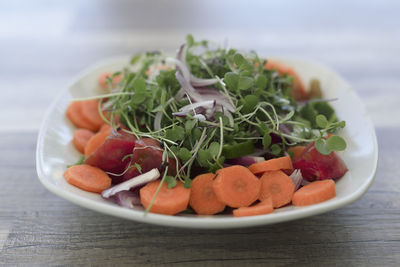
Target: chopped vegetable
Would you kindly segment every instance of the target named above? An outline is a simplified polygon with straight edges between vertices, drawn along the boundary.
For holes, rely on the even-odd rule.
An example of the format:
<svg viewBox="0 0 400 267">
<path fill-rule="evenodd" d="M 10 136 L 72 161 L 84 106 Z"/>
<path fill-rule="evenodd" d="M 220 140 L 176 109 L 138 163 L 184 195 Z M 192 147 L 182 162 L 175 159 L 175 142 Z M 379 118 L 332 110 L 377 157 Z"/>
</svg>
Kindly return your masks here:
<svg viewBox="0 0 400 267">
<path fill-rule="evenodd" d="M 233 216 L 236 217 L 254 216 L 272 213 L 274 209 L 273 205 L 272 200 L 271 198 L 268 198 L 263 201 L 259 202 L 259 203 L 249 207 L 243 207 L 236 209 L 233 210 Z"/>
<path fill-rule="evenodd" d="M 213 186 L 213 182 L 216 175 L 212 173 L 205 174 L 199 175 L 194 178 L 191 185 L 191 190 L 190 199 L 189 203 L 191 207 L 197 214 L 204 215 L 212 215 L 221 212 L 225 209 L 225 204 L 219 201 L 216 196 L 214 192 Z"/>
<path fill-rule="evenodd" d="M 328 200 L 336 196 L 335 187 L 335 183 L 332 179 L 327 179 L 329 180 L 315 181 L 304 186 L 294 193 L 292 200 L 293 205 L 298 206 L 303 206 L 315 204 Z"/>
<path fill-rule="evenodd" d="M 268 171 L 263 174 L 260 180 L 261 180 L 261 189 L 260 193 L 259 198 L 262 201 L 268 198 L 272 198 L 273 206 L 274 208 L 278 208 L 283 206 L 291 202 L 292 197 L 295 190 L 295 186 L 293 182 L 286 174 L 281 171 Z"/>
<path fill-rule="evenodd" d="M 106 141 L 107 137 L 111 134 L 111 130 L 104 130 L 102 131 L 101 131 L 92 136 L 88 141 L 84 149 L 84 153 L 85 157 L 88 157 L 93 153 Z"/>
<path fill-rule="evenodd" d="M 124 191 L 130 190 L 139 186 L 142 185 L 146 184 L 159 178 L 160 176 L 160 172 L 155 168 L 151 170 L 138 176 L 119 184 L 107 189 L 102 192 L 102 197 L 107 198 L 113 196 L 119 192 Z"/>
<path fill-rule="evenodd" d="M 84 149 L 89 140 L 94 134 L 92 131 L 85 129 L 77 129 L 74 133 L 73 139 L 72 141 L 75 147 L 79 152 L 84 153 Z"/>
<path fill-rule="evenodd" d="M 96 193 L 100 193 L 111 186 L 111 180 L 109 176 L 102 170 L 98 168 L 89 165 L 83 164 L 81 165 L 74 165 L 69 168 L 64 172 L 64 176 L 67 182 L 83 190 Z"/>
<path fill-rule="evenodd" d="M 348 170 L 344 162 L 339 158 L 335 152 L 332 152 L 328 155 L 324 155 L 319 152 L 318 151 L 313 143 L 306 148 L 304 152 L 293 164 L 295 169 L 300 169 L 302 174 L 303 178 L 309 181 L 329 179 L 336 179 L 342 177 Z"/>
<path fill-rule="evenodd" d="M 169 215 L 173 215 L 183 211 L 187 208 L 189 202 L 190 194 L 190 189 L 185 188 L 181 182 L 178 182 L 176 186 L 172 188 L 168 188 L 166 183 L 162 183 L 160 190 L 156 193 L 157 189 L 162 181 L 158 180 L 149 183 L 140 189 L 140 197 L 142 205 L 147 209 L 152 201 L 153 197 L 155 196 L 154 200 L 149 211 L 155 213 L 157 213 Z"/>
<path fill-rule="evenodd" d="M 282 157 L 268 160 L 256 163 L 253 164 L 249 166 L 249 170 L 255 174 L 258 174 L 263 173 L 267 171 L 286 170 L 292 170 L 293 168 L 291 158 L 288 156 L 284 156 L 286 157 Z"/>
<path fill-rule="evenodd" d="M 217 176 L 213 183 L 213 188 L 218 200 L 227 205 L 234 208 L 245 207 L 251 205 L 254 201 L 258 199 L 260 191 L 261 183 L 259 179 L 246 168 L 240 165 L 237 165 L 225 168 L 224 168 L 217 171 Z"/>
<path fill-rule="evenodd" d="M 83 102 L 73 102 L 69 104 L 69 105 L 66 112 L 66 115 L 71 122 L 78 128 L 89 129 L 87 130 L 93 131 L 97 131 L 98 127 L 88 120 L 83 116 L 82 111 Z"/>
<path fill-rule="evenodd" d="M 96 131 L 100 129 L 100 127 L 104 124 L 104 120 L 102 118 L 99 113 L 99 101 L 97 100 L 89 100 L 81 102 L 82 107 L 81 108 L 82 112 L 82 116 L 93 125 L 96 127 Z"/>
</svg>

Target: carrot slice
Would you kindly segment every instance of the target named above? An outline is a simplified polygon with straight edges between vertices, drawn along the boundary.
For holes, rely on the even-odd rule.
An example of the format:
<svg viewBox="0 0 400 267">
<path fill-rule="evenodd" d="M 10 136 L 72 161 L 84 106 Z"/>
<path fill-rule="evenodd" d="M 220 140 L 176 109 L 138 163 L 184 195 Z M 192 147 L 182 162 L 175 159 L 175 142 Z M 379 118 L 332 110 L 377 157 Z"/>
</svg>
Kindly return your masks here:
<svg viewBox="0 0 400 267">
<path fill-rule="evenodd" d="M 231 207 L 237 208 L 242 207 L 246 207 L 253 203 L 256 199 L 257 201 L 259 195 L 261 184 L 260 180 L 246 168 L 242 166 L 238 165 L 228 167 L 224 168 L 217 171 L 217 176 L 213 183 L 213 188 L 215 193 L 218 200 L 227 205 Z"/>
<path fill-rule="evenodd" d="M 225 204 L 219 201 L 216 196 L 212 185 L 214 180 L 215 174 L 211 173 L 206 173 L 208 174 L 203 174 L 196 176 L 193 180 L 191 184 L 191 191 L 189 203 L 190 205 L 197 214 L 206 215 L 212 215 L 222 211 L 225 209 Z"/>
<path fill-rule="evenodd" d="M 160 190 L 156 196 L 153 204 L 150 209 L 150 212 L 171 215 L 173 215 L 183 211 L 187 208 L 189 201 L 191 190 L 184 187 L 182 182 L 178 182 L 176 186 L 172 188 L 168 189 L 167 184 L 164 182 L 162 185 Z M 145 186 L 140 189 L 140 199 L 143 206 L 147 208 L 151 201 L 161 181 L 157 180 L 149 183 Z"/>
<path fill-rule="evenodd" d="M 100 131 L 92 136 L 88 141 L 84 149 L 84 154 L 86 158 L 87 158 L 101 146 L 109 135 L 111 134 L 111 128 L 102 131 Z"/>
<path fill-rule="evenodd" d="M 99 76 L 99 83 L 101 87 L 105 89 L 109 89 L 106 81 L 108 77 L 109 77 L 113 74 L 106 72 L 108 73 L 104 73 Z M 114 86 L 122 80 L 122 76 L 120 75 L 113 77 L 113 82 L 112 86 Z"/>
<path fill-rule="evenodd" d="M 289 156 L 285 156 L 283 157 L 277 158 L 264 161 L 256 163 L 253 164 L 248 167 L 251 172 L 255 174 L 259 174 L 267 171 L 284 170 L 289 170 L 293 169 L 291 158 Z"/>
<path fill-rule="evenodd" d="M 96 131 L 100 129 L 100 127 L 104 124 L 104 120 L 102 118 L 99 113 L 98 107 L 99 101 L 97 100 L 88 100 L 82 102 L 82 116 L 93 125 L 97 127 Z"/>
<path fill-rule="evenodd" d="M 292 201 L 293 205 L 298 206 L 303 206 L 315 204 L 328 200 L 336 196 L 335 187 L 335 182 L 331 179 L 316 181 L 306 185 L 295 192 L 293 196 Z"/>
<path fill-rule="evenodd" d="M 98 129 L 96 125 L 95 125 L 84 117 L 82 113 L 82 102 L 74 102 L 70 103 L 66 111 L 66 115 L 69 120 L 78 128 L 82 128 L 87 129 L 93 131 L 97 131 Z"/>
<path fill-rule="evenodd" d="M 77 129 L 74 134 L 73 139 L 72 141 L 75 147 L 79 152 L 84 153 L 84 149 L 86 145 L 89 140 L 94 134 L 93 132 L 86 129 Z"/>
<path fill-rule="evenodd" d="M 84 164 L 80 165 L 74 165 L 69 168 L 64 172 L 64 176 L 67 182 L 77 187 L 86 191 L 91 192 L 100 193 L 111 186 L 111 180 L 109 176 L 102 170 L 98 168 L 89 165 Z"/>
<path fill-rule="evenodd" d="M 99 132 L 101 132 L 106 131 L 111 132 L 111 125 L 109 124 L 103 124 L 100 129 Z"/>
<path fill-rule="evenodd" d="M 288 148 L 288 151 L 292 152 L 293 154 L 292 160 L 294 161 L 300 157 L 300 156 L 304 151 L 306 147 L 307 146 L 296 146 Z"/>
<path fill-rule="evenodd" d="M 233 210 L 233 216 L 236 217 L 252 216 L 265 214 L 272 213 L 274 209 L 273 207 L 272 198 L 268 198 L 263 201 L 255 205 L 248 207 L 243 207 L 236 209 Z"/>
<path fill-rule="evenodd" d="M 282 75 L 287 74 L 294 77 L 292 95 L 293 96 L 295 100 L 304 100 L 308 98 L 308 95 L 305 89 L 305 87 L 303 83 L 298 75 L 294 70 L 293 68 L 287 66 L 280 62 L 268 60 L 264 67 L 265 67 L 265 69 L 271 70 L 276 69 L 279 74 Z"/>
<path fill-rule="evenodd" d="M 278 208 L 283 206 L 291 202 L 293 194 L 295 190 L 295 186 L 291 178 L 281 171 L 269 171 L 264 173 L 260 180 L 261 180 L 261 190 L 259 198 L 262 201 L 268 198 L 272 198 L 273 206 L 274 208 Z"/>
</svg>

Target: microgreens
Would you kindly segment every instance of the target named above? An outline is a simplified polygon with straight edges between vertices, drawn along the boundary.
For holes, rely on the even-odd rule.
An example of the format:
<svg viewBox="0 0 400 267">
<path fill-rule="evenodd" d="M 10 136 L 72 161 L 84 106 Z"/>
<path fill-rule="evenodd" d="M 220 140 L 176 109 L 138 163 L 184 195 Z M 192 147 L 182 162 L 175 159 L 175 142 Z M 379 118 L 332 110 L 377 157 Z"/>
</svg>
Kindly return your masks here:
<svg viewBox="0 0 400 267">
<path fill-rule="evenodd" d="M 114 74 L 106 81 L 112 91 L 107 94 L 94 97 L 101 100 L 102 104 L 112 111 L 112 118 L 118 117 L 120 123 L 129 127 L 121 130 L 142 137 L 153 138 L 163 144 L 164 156 L 176 159 L 176 176 L 164 173 L 162 180 L 170 188 L 175 186 L 178 180 L 184 182 L 184 187 L 190 187 L 192 168 L 214 171 L 222 167 L 226 160 L 254 153 L 255 149 L 262 149 L 268 157 L 280 156 L 291 146 L 300 144 L 304 145 L 314 142 L 318 151 L 323 154 L 344 150 L 346 146 L 345 140 L 337 135 L 327 138 L 328 134 L 336 132 L 345 126 L 345 121 L 339 121 L 328 101 L 321 100 L 298 103 L 293 99 L 291 94 L 293 77 L 287 75 L 281 76 L 274 70 L 266 70 L 264 66 L 267 60 L 261 60 L 255 52 L 245 53 L 235 49 L 211 48 L 208 41 L 197 41 L 190 34 L 186 38 L 185 62 L 192 76 L 203 79 L 215 79 L 216 83 L 209 86 L 219 92 L 234 109 L 233 113 L 224 109 L 214 110 L 211 115 L 199 110 L 193 110 L 183 118 L 173 114 L 194 101 L 188 96 L 182 95 L 181 86 L 175 75 L 178 70 L 164 54 L 157 52 L 140 53 L 134 56 L 131 61 L 134 71 L 128 68 Z M 117 84 L 112 80 L 119 75 L 123 75 L 123 80 Z M 149 74 L 149 69 L 157 71 Z M 109 120 L 101 113 L 105 120 Z M 200 119 L 199 114 L 205 118 Z"/>
</svg>

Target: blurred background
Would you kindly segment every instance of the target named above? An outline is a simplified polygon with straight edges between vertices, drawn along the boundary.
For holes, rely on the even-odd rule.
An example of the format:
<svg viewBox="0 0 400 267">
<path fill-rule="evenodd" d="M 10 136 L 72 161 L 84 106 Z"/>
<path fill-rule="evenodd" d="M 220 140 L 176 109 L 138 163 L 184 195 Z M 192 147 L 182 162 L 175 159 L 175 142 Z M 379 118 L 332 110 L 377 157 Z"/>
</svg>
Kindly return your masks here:
<svg viewBox="0 0 400 267">
<path fill-rule="evenodd" d="M 400 69 L 400 58 L 397 51 L 400 46 L 400 20 L 398 16 L 400 9 L 400 1 L 391 0 L 377 1 L 348 1 L 344 0 L 328 1 L 309 0 L 303 1 L 273 1 L 199 0 L 195 1 L 177 0 L 168 1 L 118 0 L 20 1 L 0 1 L 0 78 L 2 89 L 0 123 L 7 130 L 37 130 L 46 108 L 59 91 L 66 87 L 71 79 L 86 67 L 104 58 L 122 54 L 131 55 L 138 51 L 161 48 L 167 52 L 174 52 L 177 46 L 184 42 L 186 33 L 192 33 L 196 39 L 207 38 L 221 43 L 228 42 L 231 46 L 246 49 L 254 49 L 262 55 L 273 55 L 305 58 L 318 61 L 332 67 L 348 79 L 356 90 L 360 93 L 376 123 L 386 125 L 391 123 L 391 111 L 386 116 L 374 117 L 374 109 L 381 109 L 381 105 L 375 104 L 384 102 L 400 111 L 396 106 L 397 99 L 389 98 L 377 102 L 376 98 L 386 97 L 378 92 L 397 90 L 400 79 L 394 76 Z"/>
</svg>

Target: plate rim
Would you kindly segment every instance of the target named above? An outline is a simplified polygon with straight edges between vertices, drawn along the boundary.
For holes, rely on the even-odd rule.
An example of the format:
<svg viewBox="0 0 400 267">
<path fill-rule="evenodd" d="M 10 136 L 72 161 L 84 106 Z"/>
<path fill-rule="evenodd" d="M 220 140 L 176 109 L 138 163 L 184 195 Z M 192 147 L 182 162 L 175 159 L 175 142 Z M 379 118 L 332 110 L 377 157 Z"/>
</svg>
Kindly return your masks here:
<svg viewBox="0 0 400 267">
<path fill-rule="evenodd" d="M 308 63 L 326 70 L 333 74 L 345 84 L 360 103 L 364 116 L 372 130 L 374 167 L 372 171 L 358 189 L 349 195 L 339 199 L 335 199 L 333 203 L 329 200 L 315 205 L 304 207 L 294 209 L 288 212 L 277 213 L 255 216 L 238 218 L 230 216 L 174 216 L 150 213 L 144 215 L 143 211 L 129 209 L 115 205 L 110 205 L 69 192 L 48 181 L 44 173 L 41 158 L 41 154 L 47 126 L 47 121 L 55 107 L 68 92 L 69 88 L 81 78 L 106 64 L 124 60 L 128 61 L 129 57 L 125 55 L 121 55 L 104 59 L 97 62 L 86 68 L 70 80 L 67 87 L 61 90 L 49 106 L 46 111 L 42 121 L 37 139 L 36 154 L 36 170 L 40 181 L 44 187 L 54 194 L 79 206 L 104 214 L 135 221 L 163 226 L 168 226 L 184 228 L 219 229 L 224 228 L 239 228 L 259 226 L 294 220 L 320 214 L 340 208 L 355 201 L 365 194 L 372 184 L 375 179 L 378 163 L 379 149 L 377 140 L 376 131 L 371 118 L 363 102 L 357 93 L 350 85 L 340 74 L 329 67 L 308 59 L 291 58 L 283 57 L 272 57 L 276 59 L 288 60 Z"/>
</svg>

